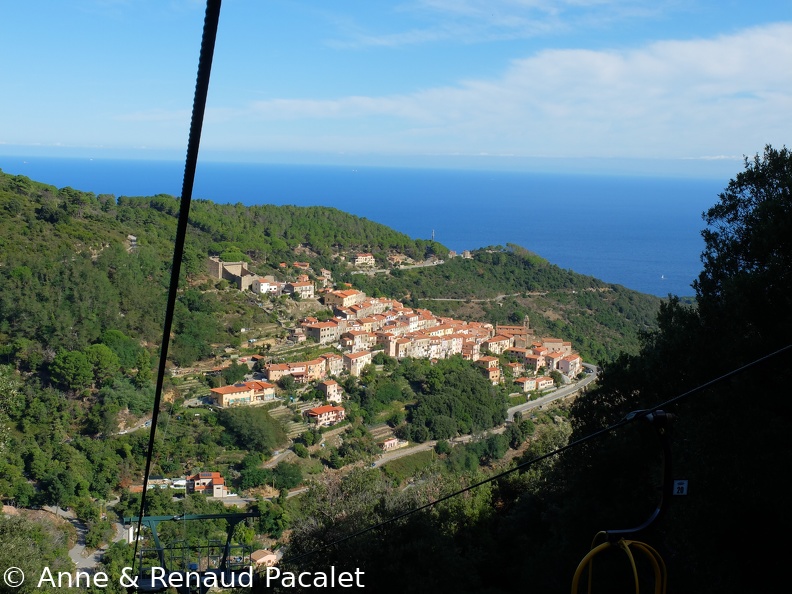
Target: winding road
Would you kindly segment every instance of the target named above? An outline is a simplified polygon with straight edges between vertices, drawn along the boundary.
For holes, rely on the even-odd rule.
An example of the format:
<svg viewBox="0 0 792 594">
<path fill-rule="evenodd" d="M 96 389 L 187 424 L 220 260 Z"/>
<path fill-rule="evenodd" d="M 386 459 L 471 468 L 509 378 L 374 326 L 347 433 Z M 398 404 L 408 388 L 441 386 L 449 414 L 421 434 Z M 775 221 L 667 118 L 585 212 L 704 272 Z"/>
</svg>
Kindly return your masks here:
<svg viewBox="0 0 792 594">
<path fill-rule="evenodd" d="M 77 534 L 77 540 L 75 544 L 68 552 L 70 558 L 73 562 L 77 571 L 83 570 L 84 571 L 91 570 L 99 564 L 107 547 L 93 550 L 87 548 L 85 544 L 85 538 L 88 531 L 88 526 L 81 520 L 77 518 L 72 510 L 65 510 L 61 508 L 53 506 L 43 506 L 43 509 L 57 516 L 65 519 L 74 526 Z M 123 540 L 126 536 L 125 530 L 120 523 L 112 522 L 116 532 L 112 542 Z"/>
</svg>

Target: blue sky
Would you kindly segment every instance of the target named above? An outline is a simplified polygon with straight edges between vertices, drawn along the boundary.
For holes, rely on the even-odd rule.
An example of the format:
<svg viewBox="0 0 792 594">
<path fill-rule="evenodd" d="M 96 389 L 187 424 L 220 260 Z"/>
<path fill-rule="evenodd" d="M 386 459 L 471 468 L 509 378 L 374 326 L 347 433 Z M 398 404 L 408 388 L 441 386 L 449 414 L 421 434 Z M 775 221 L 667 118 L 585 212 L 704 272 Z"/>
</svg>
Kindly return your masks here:
<svg viewBox="0 0 792 594">
<path fill-rule="evenodd" d="M 739 169 L 742 156 L 760 152 L 765 144 L 792 145 L 792 0 L 313 0 L 224 0 L 200 157 L 207 160 L 436 166 L 577 171 L 599 168 L 616 171 L 723 176 Z M 195 0 L 27 0 L 5 3 L 0 20 L 0 154 L 182 159 L 185 151 L 205 3 Z"/>
</svg>

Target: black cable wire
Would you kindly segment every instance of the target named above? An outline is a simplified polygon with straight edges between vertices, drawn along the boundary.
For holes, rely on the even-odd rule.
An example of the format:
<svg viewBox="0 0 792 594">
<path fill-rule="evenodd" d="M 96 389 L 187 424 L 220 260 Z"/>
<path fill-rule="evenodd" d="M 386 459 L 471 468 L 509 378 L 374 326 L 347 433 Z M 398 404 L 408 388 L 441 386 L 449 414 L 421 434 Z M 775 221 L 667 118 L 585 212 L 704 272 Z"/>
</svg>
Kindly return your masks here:
<svg viewBox="0 0 792 594">
<path fill-rule="evenodd" d="M 546 454 L 539 456 L 486 479 L 422 505 L 375 524 L 295 557 L 283 559 L 281 563 L 295 562 L 323 551 L 329 548 L 377 529 L 424 510 L 490 482 L 497 480 L 515 472 L 529 467 L 536 463 L 593 440 L 611 431 L 619 429 L 668 406 L 674 404 L 714 385 L 744 372 L 770 359 L 780 355 L 792 349 L 792 343 L 709 381 L 650 408 L 630 415 L 619 421 Z"/>
<path fill-rule="evenodd" d="M 171 331 L 172 327 L 188 220 L 207 96 L 219 19 L 221 0 L 207 0 L 191 122 L 188 143 L 176 237 L 175 241 L 168 297 L 163 330 L 152 420 L 151 424 L 142 492 L 133 557 L 133 574 L 135 559 L 137 555 L 139 538 L 145 507 L 148 483 L 154 449 L 155 437 L 166 367 L 166 362 Z"/>
</svg>

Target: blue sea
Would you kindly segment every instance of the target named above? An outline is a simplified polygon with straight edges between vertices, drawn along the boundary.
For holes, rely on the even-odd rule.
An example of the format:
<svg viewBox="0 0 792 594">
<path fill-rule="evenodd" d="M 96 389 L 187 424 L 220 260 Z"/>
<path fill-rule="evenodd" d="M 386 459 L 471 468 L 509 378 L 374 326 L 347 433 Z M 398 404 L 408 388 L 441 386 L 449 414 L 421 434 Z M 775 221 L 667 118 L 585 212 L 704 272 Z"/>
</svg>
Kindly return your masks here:
<svg viewBox="0 0 792 594">
<path fill-rule="evenodd" d="M 199 164 L 192 196 L 223 203 L 317 205 L 330 206 L 386 225 L 415 238 L 434 239 L 455 251 L 511 243 L 521 245 L 561 267 L 653 295 L 693 295 L 691 284 L 701 270 L 703 211 L 714 205 L 728 180 L 581 175 L 367 167 L 249 164 L 212 162 Z M 52 185 L 120 196 L 146 196 L 162 193 L 180 195 L 184 163 L 172 161 L 108 160 L 0 156 L 0 169 Z"/>
</svg>

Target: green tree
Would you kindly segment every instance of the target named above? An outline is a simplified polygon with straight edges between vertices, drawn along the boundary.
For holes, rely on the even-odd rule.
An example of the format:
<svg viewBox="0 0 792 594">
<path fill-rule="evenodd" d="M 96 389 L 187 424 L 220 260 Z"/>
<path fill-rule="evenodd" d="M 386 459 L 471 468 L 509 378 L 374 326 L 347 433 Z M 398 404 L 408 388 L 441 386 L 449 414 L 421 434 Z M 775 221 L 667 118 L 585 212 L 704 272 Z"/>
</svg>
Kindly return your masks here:
<svg viewBox="0 0 792 594">
<path fill-rule="evenodd" d="M 525 437 L 518 422 L 514 422 L 507 427 L 506 433 L 505 433 L 509 443 L 509 447 L 516 449 L 522 444 L 525 438 Z"/>
<path fill-rule="evenodd" d="M 131 369 L 137 367 L 139 357 L 143 350 L 137 342 L 120 331 L 114 329 L 105 331 L 101 337 L 101 343 L 110 348 L 118 357 L 119 363 L 124 370 Z"/>
<path fill-rule="evenodd" d="M 0 592 L 30 594 L 35 592 L 54 593 L 60 591 L 44 581 L 41 588 L 37 587 L 37 580 L 31 578 L 42 574 L 44 568 L 48 568 L 55 576 L 60 571 L 73 571 L 73 564 L 69 561 L 66 544 L 68 533 L 43 520 L 31 520 L 20 517 L 6 516 L 3 513 L 0 517 L 0 566 L 5 569 L 14 567 L 22 570 L 27 577 L 19 588 L 13 588 L 0 581 Z"/>
<path fill-rule="evenodd" d="M 288 392 L 293 390 L 296 386 L 296 381 L 293 376 L 289 375 L 285 375 L 277 381 L 278 385 L 284 390 Z"/>
<path fill-rule="evenodd" d="M 435 452 L 440 455 L 444 455 L 450 453 L 452 449 L 448 441 L 444 440 L 438 440 L 435 446 Z"/>
<path fill-rule="evenodd" d="M 267 411 L 260 408 L 249 408 L 245 409 L 235 408 L 220 411 L 219 421 L 228 431 L 230 437 L 237 447 L 252 451 L 268 454 L 275 448 L 286 440 L 286 435 L 280 424 L 271 417 Z"/>
<path fill-rule="evenodd" d="M 484 456 L 489 461 L 502 459 L 508 449 L 508 438 L 502 434 L 490 435 L 485 441 Z"/>
<path fill-rule="evenodd" d="M 757 154 L 752 160 L 745 159 L 745 170 L 737 175 L 719 196 L 719 202 L 704 214 L 708 226 L 702 233 L 705 243 L 702 259 L 704 268 L 694 285 L 703 322 L 715 329 L 723 318 L 736 317 L 741 323 L 730 328 L 732 340 L 738 342 L 738 337 L 755 342 L 759 337 L 776 345 L 787 344 L 792 333 L 791 316 L 777 316 L 778 312 L 790 311 L 792 296 L 789 289 L 792 284 L 792 153 L 785 147 L 779 150 L 767 145 L 762 156 Z"/>
<path fill-rule="evenodd" d="M 430 420 L 430 429 L 432 434 L 432 438 L 440 440 L 449 439 L 455 437 L 457 433 L 457 425 L 453 418 L 445 415 L 438 415 Z"/>
<path fill-rule="evenodd" d="M 792 328 L 792 271 L 792 156 L 786 148 L 779 150 L 767 146 L 763 154 L 745 161 L 745 170 L 731 180 L 716 205 L 705 213 L 703 269 L 695 284 L 698 310 L 673 298 L 661 306 L 656 331 L 647 333 L 638 356 L 624 356 L 604 366 L 598 388 L 576 400 L 570 411 L 576 439 L 619 420 L 632 411 L 647 408 L 686 393 L 789 342 Z M 684 437 L 684 446 L 674 448 L 674 465 L 696 481 L 702 490 L 660 522 L 655 535 L 659 545 L 673 549 L 684 561 L 668 568 L 690 589 L 700 592 L 770 591 L 780 575 L 749 575 L 741 571 L 741 552 L 708 548 L 713 539 L 729 537 L 722 518 L 729 518 L 729 524 L 752 526 L 752 537 L 759 542 L 792 528 L 792 515 L 783 496 L 783 470 L 792 464 L 788 442 L 792 418 L 785 375 L 777 372 L 792 365 L 788 352 L 762 367 L 758 366 L 669 407 L 678 416 L 672 434 Z M 539 481 L 548 481 L 542 496 L 546 499 L 562 481 L 567 494 L 586 492 L 585 499 L 564 496 L 564 516 L 554 519 L 565 524 L 564 537 L 582 541 L 599 525 L 636 525 L 657 502 L 656 481 L 657 446 L 645 427 L 634 426 L 564 454 L 553 469 L 545 467 L 546 461 L 531 470 Z M 755 395 L 765 413 L 756 423 L 746 424 L 743 411 L 747 395 Z M 767 567 L 781 567 L 783 553 L 771 550 Z M 699 576 L 694 567 L 708 567 L 708 577 Z M 541 435 L 531 441 L 531 450 L 545 437 Z M 677 361 L 673 373 L 668 373 L 669 361 Z M 762 517 L 773 521 L 756 521 L 757 509 Z M 740 486 L 732 480 L 739 475 Z"/>
<path fill-rule="evenodd" d="M 82 391 L 89 387 L 94 378 L 93 370 L 93 366 L 83 352 L 61 350 L 51 363 L 50 368 L 50 372 L 53 378 L 61 387 L 78 392 Z"/>
<path fill-rule="evenodd" d="M 281 489 L 290 489 L 299 485 L 302 481 L 302 473 L 300 465 L 286 462 L 280 462 L 274 469 L 273 474 L 276 488 Z"/>
<path fill-rule="evenodd" d="M 268 469 L 252 467 L 243 469 L 240 475 L 240 488 L 245 490 L 265 485 L 272 481 L 272 473 Z"/>
<path fill-rule="evenodd" d="M 249 373 L 249 369 L 246 364 L 234 362 L 222 371 L 222 376 L 227 385 L 232 385 L 245 379 L 245 374 Z"/>
<path fill-rule="evenodd" d="M 119 371 L 120 365 L 119 357 L 107 346 L 101 343 L 88 346 L 83 352 L 92 367 L 94 380 L 97 387 L 101 387 Z"/>
<path fill-rule="evenodd" d="M 106 437 L 114 435 L 118 429 L 118 415 L 120 411 L 120 406 L 115 402 L 110 401 L 94 405 L 89 413 L 87 420 L 87 428 L 91 433 L 100 434 Z"/>
<path fill-rule="evenodd" d="M 273 538 L 279 538 L 283 532 L 289 527 L 290 521 L 288 514 L 283 509 L 280 505 L 264 500 L 260 500 L 256 502 L 256 506 L 261 514 L 258 523 L 258 532 L 261 534 L 266 534 Z"/>
<path fill-rule="evenodd" d="M 134 385 L 139 389 L 142 389 L 151 385 L 153 377 L 150 358 L 146 351 L 141 350 L 137 356 L 135 365 L 137 369 L 137 372 L 133 380 Z"/>
</svg>

